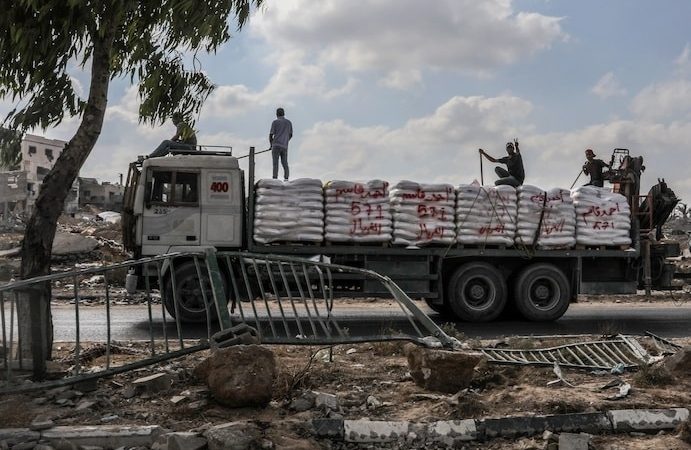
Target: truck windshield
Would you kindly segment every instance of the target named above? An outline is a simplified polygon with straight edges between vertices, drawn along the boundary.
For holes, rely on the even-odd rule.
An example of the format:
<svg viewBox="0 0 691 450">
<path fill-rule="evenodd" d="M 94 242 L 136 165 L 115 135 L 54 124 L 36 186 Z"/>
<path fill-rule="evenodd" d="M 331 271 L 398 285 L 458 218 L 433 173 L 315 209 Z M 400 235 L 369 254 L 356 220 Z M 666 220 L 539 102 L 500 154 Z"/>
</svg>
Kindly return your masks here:
<svg viewBox="0 0 691 450">
<path fill-rule="evenodd" d="M 152 186 L 150 199 L 151 203 L 171 205 L 197 205 L 199 200 L 198 179 L 198 173 L 190 172 L 162 171 L 154 170 L 152 174 Z"/>
</svg>

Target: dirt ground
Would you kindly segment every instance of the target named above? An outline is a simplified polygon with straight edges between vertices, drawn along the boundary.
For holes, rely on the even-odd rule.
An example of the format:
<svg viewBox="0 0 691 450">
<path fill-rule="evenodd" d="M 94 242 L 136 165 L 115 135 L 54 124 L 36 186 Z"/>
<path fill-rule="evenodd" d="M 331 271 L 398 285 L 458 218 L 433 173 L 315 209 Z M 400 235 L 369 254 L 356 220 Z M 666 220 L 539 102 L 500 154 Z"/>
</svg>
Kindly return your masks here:
<svg viewBox="0 0 691 450">
<path fill-rule="evenodd" d="M 622 375 L 596 375 L 587 371 L 563 368 L 563 375 L 575 388 L 558 383 L 548 386 L 548 382 L 558 379 L 551 368 L 507 366 L 483 364 L 477 370 L 470 388 L 461 392 L 455 400 L 451 395 L 430 392 L 416 385 L 410 376 L 402 343 L 380 343 L 336 346 L 332 348 L 273 346 L 279 373 L 274 386 L 273 402 L 265 408 L 228 409 L 215 402 L 204 385 L 192 375 L 193 368 L 207 356 L 207 350 L 172 361 L 99 380 L 97 389 L 91 393 L 67 390 L 0 396 L 0 424 L 4 427 L 26 427 L 38 415 L 52 418 L 56 425 L 117 424 L 155 424 L 178 431 L 202 430 L 214 424 L 240 420 L 251 420 L 268 424 L 283 419 L 305 423 L 314 417 L 325 417 L 324 411 L 316 409 L 300 412 L 291 411 L 290 402 L 309 390 L 337 395 L 342 409 L 341 414 L 345 419 L 400 420 L 419 422 L 457 419 L 592 412 L 611 409 L 685 407 L 691 406 L 691 378 L 674 378 L 665 372 L 650 370 L 627 372 Z M 674 431 L 656 435 L 620 435 L 595 437 L 593 441 L 598 449 L 683 449 L 691 447 L 675 437 Z M 160 393 L 131 396 L 127 389 L 135 379 L 161 372 L 171 374 L 174 381 L 171 390 Z M 473 444 L 467 448 L 510 449 L 543 448 L 545 443 L 540 435 L 535 437 Z M 617 390 L 600 388 L 615 378 L 631 383 L 632 389 L 628 396 L 618 400 L 608 400 Z M 535 340 L 509 339 L 507 344 L 538 348 L 565 343 L 564 339 Z M 147 344 L 130 344 L 127 351 L 134 354 L 115 354 L 115 364 L 142 358 Z M 327 447 L 326 441 L 318 442 L 308 437 L 307 431 L 298 427 L 287 432 L 295 438 L 308 441 L 319 447 Z M 94 359 L 85 361 L 85 367 L 104 365 L 106 360 L 95 350 Z M 55 355 L 57 362 L 73 349 L 73 345 L 62 343 Z M 691 339 L 674 341 L 683 345 L 691 345 Z M 82 354 L 94 347 L 86 345 Z M 496 341 L 479 344 L 493 345 Z"/>
</svg>

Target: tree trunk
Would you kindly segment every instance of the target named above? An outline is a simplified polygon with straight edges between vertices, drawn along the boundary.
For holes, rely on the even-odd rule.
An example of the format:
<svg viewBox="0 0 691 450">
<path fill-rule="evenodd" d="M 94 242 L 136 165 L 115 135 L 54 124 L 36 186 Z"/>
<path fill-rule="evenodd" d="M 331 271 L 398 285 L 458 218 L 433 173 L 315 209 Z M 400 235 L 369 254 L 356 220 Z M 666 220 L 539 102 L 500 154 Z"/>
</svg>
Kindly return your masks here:
<svg viewBox="0 0 691 450">
<path fill-rule="evenodd" d="M 98 32 L 92 33 L 93 49 L 89 97 L 82 115 L 82 120 L 75 134 L 58 158 L 54 166 L 44 179 L 32 213 L 27 225 L 21 251 L 21 279 L 50 274 L 52 247 L 57 225 L 57 221 L 63 210 L 65 200 L 81 168 L 94 146 L 100 134 L 106 109 L 109 83 L 111 75 L 111 55 L 115 25 L 112 20 L 106 20 L 102 26 L 107 28 L 101 36 Z M 19 294 L 18 310 L 19 330 L 21 342 L 21 350 L 20 357 L 32 356 L 35 379 L 45 376 L 45 362 L 50 356 L 52 349 L 52 321 L 50 309 L 51 291 L 51 284 L 47 282 Z"/>
</svg>

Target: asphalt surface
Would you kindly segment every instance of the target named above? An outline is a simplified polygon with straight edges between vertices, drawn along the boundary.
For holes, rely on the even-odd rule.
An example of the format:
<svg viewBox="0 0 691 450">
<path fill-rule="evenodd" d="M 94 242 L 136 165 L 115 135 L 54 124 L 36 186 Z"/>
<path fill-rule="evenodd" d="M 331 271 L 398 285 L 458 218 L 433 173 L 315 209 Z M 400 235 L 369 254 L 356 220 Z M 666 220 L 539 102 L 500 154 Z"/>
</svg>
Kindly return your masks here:
<svg viewBox="0 0 691 450">
<path fill-rule="evenodd" d="M 454 321 L 425 309 L 437 324 L 453 322 L 456 328 L 470 338 L 490 339 L 513 335 L 554 335 L 620 333 L 640 335 L 647 331 L 667 338 L 691 337 L 691 302 L 677 303 L 667 301 L 658 303 L 574 303 L 562 318 L 554 322 L 536 323 L 519 320 L 501 320 L 489 323 L 469 323 Z M 168 315 L 164 324 L 160 305 L 154 305 L 151 328 L 148 319 L 148 308 L 144 305 L 111 306 L 111 340 L 121 341 L 132 340 L 149 340 L 151 331 L 157 339 L 162 337 L 165 330 L 169 337 L 177 338 L 175 323 Z M 373 335 L 385 329 L 410 329 L 400 311 L 390 307 L 380 309 L 370 305 L 366 309 L 350 308 L 339 311 L 339 325 L 348 328 L 350 336 Z M 79 331 L 81 341 L 105 341 L 108 331 L 105 306 L 81 306 L 79 310 Z M 74 305 L 53 305 L 53 321 L 56 341 L 75 341 L 75 314 Z M 185 324 L 183 336 L 191 339 L 207 337 L 208 333 L 206 326 L 197 324 Z"/>
</svg>

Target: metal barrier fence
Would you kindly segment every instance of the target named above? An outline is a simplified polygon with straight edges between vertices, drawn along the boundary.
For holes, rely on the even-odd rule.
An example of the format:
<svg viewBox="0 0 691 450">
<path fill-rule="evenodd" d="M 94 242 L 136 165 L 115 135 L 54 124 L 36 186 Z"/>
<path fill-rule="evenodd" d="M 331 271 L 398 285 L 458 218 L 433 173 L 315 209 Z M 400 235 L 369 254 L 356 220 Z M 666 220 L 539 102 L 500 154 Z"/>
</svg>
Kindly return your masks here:
<svg viewBox="0 0 691 450">
<path fill-rule="evenodd" d="M 11 283 L 0 286 L 0 321 L 2 325 L 0 352 L 0 393 L 4 392 L 66 384 L 134 369 L 208 348 L 210 344 L 221 347 L 241 343 L 320 345 L 390 340 L 407 340 L 423 345 L 453 348 L 458 342 L 447 335 L 391 280 L 371 271 L 296 258 L 208 250 L 204 252 L 175 253 L 105 266 L 87 267 Z M 60 374 L 59 379 L 48 382 L 26 383 L 27 379 L 42 373 L 32 361 L 37 353 L 31 343 L 32 333 L 19 323 L 26 323 L 28 304 L 39 292 L 50 292 L 54 342 L 51 375 Z M 370 283 L 381 283 L 387 296 L 362 302 L 346 298 L 336 298 L 334 284 L 343 275 L 360 277 Z M 143 275 L 138 279 L 139 290 L 133 294 L 125 291 L 126 272 L 133 269 Z M 119 341 L 138 342 L 136 347 L 122 345 Z"/>
</svg>

